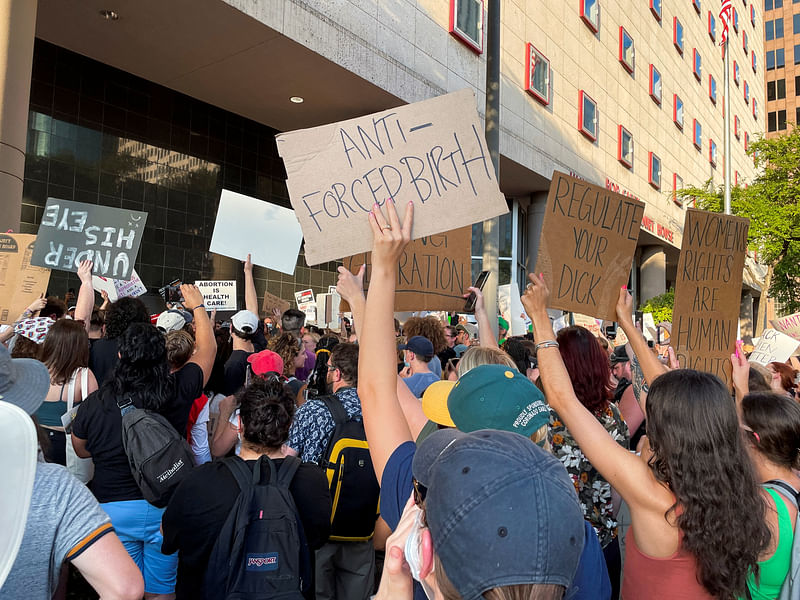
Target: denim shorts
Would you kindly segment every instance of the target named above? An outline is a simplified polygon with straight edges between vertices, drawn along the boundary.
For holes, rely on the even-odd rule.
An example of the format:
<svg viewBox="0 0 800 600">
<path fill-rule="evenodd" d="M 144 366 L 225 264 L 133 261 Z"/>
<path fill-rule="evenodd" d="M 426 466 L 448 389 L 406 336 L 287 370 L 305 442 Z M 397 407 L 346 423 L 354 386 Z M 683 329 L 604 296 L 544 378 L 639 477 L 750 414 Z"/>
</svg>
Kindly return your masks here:
<svg viewBox="0 0 800 600">
<path fill-rule="evenodd" d="M 154 507 L 145 500 L 136 500 L 101 503 L 102 507 L 109 516 L 119 538 L 129 554 L 143 574 L 146 592 L 154 594 L 167 594 L 174 593 L 175 589 L 178 560 L 178 554 L 165 555 L 160 552 L 163 539 L 160 529 L 162 516 L 165 509 Z"/>
</svg>

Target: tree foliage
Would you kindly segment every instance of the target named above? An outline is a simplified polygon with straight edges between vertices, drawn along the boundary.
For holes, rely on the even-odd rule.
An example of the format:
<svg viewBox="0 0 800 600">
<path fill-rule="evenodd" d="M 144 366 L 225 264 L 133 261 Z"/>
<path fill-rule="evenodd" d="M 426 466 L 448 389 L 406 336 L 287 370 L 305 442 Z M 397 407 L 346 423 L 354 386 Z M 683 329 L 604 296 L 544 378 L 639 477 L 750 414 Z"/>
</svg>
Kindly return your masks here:
<svg viewBox="0 0 800 600">
<path fill-rule="evenodd" d="M 792 313 L 800 311 L 800 197 L 800 128 L 793 128 L 790 133 L 771 139 L 759 138 L 751 144 L 748 152 L 760 173 L 749 185 L 731 187 L 731 213 L 750 218 L 749 238 L 750 248 L 758 252 L 759 261 L 770 267 L 769 295 L 784 305 L 786 311 Z M 710 179 L 701 187 L 688 187 L 678 192 L 682 199 L 696 198 L 698 208 L 721 212 L 723 201 L 723 185 L 715 190 Z"/>
<path fill-rule="evenodd" d="M 672 318 L 675 295 L 673 287 L 670 290 L 663 294 L 654 297 L 646 301 L 639 309 L 644 313 L 652 313 L 655 323 L 658 324 L 665 321 L 672 322 Z"/>
</svg>

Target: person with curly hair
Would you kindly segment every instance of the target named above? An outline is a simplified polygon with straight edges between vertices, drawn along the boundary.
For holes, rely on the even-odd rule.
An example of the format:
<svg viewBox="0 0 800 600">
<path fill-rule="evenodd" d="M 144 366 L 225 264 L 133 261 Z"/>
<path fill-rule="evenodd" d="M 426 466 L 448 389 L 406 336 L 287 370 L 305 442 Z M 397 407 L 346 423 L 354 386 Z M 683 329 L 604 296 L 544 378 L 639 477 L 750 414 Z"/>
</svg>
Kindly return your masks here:
<svg viewBox="0 0 800 600">
<path fill-rule="evenodd" d="M 267 461 L 272 461 L 278 473 L 289 462 L 282 452 L 295 412 L 294 400 L 279 381 L 256 377 L 236 395 L 239 406 L 238 424 L 243 439 L 239 456 L 209 463 L 197 468 L 178 486 L 163 516 L 164 552 L 177 552 L 178 559 L 177 598 L 200 598 L 221 596 L 225 590 L 206 589 L 206 573 L 211 552 L 224 524 L 239 497 L 239 486 L 226 461 L 242 461 L 251 472 L 258 466 L 262 471 L 262 479 L 269 476 Z M 331 500 L 326 478 L 318 466 L 304 463 L 299 466 L 289 486 L 309 548 L 315 551 L 326 542 L 330 530 Z M 312 582 L 305 597 L 310 600 L 315 596 Z"/>
<path fill-rule="evenodd" d="M 426 337 L 433 346 L 433 357 L 428 364 L 429 370 L 436 375 L 437 379 L 442 377 L 442 363 L 438 355 L 444 351 L 448 346 L 445 334 L 445 329 L 441 321 L 437 318 L 433 316 L 425 317 L 410 317 L 403 325 L 403 333 L 407 341 L 416 336 Z"/>
<path fill-rule="evenodd" d="M 104 334 L 103 338 L 90 340 L 89 368 L 95 375 L 98 384 L 102 384 L 113 371 L 118 361 L 118 340 L 133 323 L 150 323 L 150 316 L 143 302 L 137 298 L 123 297 L 112 303 L 105 313 Z"/>
<path fill-rule="evenodd" d="M 622 600 L 732 599 L 746 597 L 749 576 L 759 579 L 759 559 L 770 547 L 771 534 L 767 523 L 765 498 L 759 488 L 757 476 L 746 450 L 734 404 L 726 386 L 717 376 L 689 369 L 668 370 L 649 349 L 641 332 L 632 324 L 633 299 L 623 287 L 616 308 L 618 322 L 625 332 L 650 387 L 643 408 L 647 421 L 649 448 L 640 456 L 630 453 L 613 438 L 589 407 L 577 396 L 546 310 L 551 295 L 543 276 L 530 275 L 531 282 L 521 300 L 531 319 L 538 348 L 537 356 L 546 397 L 593 466 L 614 488 L 629 505 L 632 523 L 626 537 L 625 571 L 622 586 Z"/>
<path fill-rule="evenodd" d="M 304 383 L 295 377 L 296 370 L 305 364 L 306 356 L 305 351 L 300 340 L 293 333 L 284 333 L 270 341 L 270 349 L 279 355 L 283 362 L 283 371 L 282 375 L 286 378 L 286 383 L 292 390 L 296 397 Z"/>
</svg>

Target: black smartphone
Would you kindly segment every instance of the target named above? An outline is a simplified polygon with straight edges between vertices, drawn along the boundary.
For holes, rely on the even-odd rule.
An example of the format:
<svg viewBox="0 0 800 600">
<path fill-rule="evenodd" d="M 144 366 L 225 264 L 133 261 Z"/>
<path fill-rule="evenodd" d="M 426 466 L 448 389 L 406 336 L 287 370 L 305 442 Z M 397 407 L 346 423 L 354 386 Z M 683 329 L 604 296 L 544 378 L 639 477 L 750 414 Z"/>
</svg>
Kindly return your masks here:
<svg viewBox="0 0 800 600">
<path fill-rule="evenodd" d="M 466 301 L 462 312 L 467 313 L 471 313 L 475 311 L 476 297 L 472 291 Z M 476 287 L 482 291 L 485 285 L 490 273 L 489 271 L 482 271 L 478 276 L 475 283 L 472 287 Z"/>
<path fill-rule="evenodd" d="M 614 322 L 605 326 L 604 330 L 604 334 L 607 339 L 612 341 L 616 339 L 617 335 L 617 326 L 616 322 Z"/>
</svg>

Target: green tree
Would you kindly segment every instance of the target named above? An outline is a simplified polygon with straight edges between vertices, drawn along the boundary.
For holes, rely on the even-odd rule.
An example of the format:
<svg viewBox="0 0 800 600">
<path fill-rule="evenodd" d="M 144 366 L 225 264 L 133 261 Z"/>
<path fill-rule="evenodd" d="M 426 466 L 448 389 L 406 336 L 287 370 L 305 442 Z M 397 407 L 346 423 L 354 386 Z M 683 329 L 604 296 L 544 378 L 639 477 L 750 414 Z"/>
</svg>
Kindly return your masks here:
<svg viewBox="0 0 800 600">
<path fill-rule="evenodd" d="M 652 313 L 656 325 L 662 322 L 672 322 L 672 318 L 674 303 L 674 289 L 672 288 L 665 293 L 647 300 L 639 309 L 644 313 Z"/>
<path fill-rule="evenodd" d="M 751 144 L 748 152 L 760 174 L 747 186 L 731 187 L 731 213 L 750 218 L 749 238 L 750 248 L 758 252 L 758 259 L 769 268 L 762 288 L 772 297 L 782 304 L 789 314 L 800 311 L 800 215 L 800 128 L 794 127 L 790 133 L 771 139 L 759 138 Z M 685 200 L 694 197 L 699 208 L 721 212 L 723 203 L 723 185 L 715 190 L 709 180 L 701 187 L 689 187 L 679 191 L 679 196 Z M 760 302 L 758 324 L 763 323 L 766 303 Z"/>
</svg>

